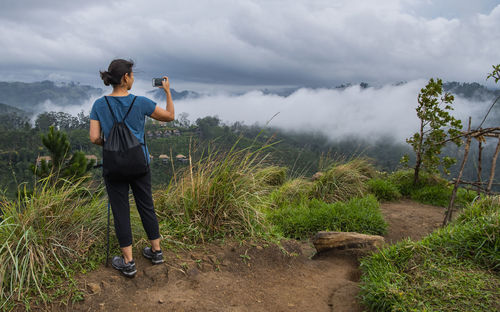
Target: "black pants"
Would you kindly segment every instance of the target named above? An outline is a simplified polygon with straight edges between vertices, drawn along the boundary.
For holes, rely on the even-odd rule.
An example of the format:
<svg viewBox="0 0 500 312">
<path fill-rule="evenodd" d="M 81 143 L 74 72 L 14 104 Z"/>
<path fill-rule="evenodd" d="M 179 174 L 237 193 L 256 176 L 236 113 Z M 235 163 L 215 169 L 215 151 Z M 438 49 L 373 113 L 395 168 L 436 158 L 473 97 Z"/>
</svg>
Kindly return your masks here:
<svg viewBox="0 0 500 312">
<path fill-rule="evenodd" d="M 132 235 L 130 221 L 130 210 L 128 194 L 130 185 L 141 220 L 149 240 L 152 240 L 160 238 L 158 221 L 154 210 L 154 206 L 152 198 L 151 185 L 151 174 L 149 170 L 147 174 L 133 179 L 123 180 L 111 180 L 105 177 L 104 179 L 111 207 L 113 213 L 115 230 L 121 248 L 132 245 Z"/>
</svg>

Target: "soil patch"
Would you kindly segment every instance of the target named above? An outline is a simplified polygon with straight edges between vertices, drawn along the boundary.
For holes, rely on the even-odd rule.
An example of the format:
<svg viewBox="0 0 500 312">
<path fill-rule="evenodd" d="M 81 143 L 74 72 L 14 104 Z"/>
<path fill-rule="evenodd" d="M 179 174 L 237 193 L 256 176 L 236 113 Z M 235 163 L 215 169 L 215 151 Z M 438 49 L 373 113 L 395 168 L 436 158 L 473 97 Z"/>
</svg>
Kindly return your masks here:
<svg viewBox="0 0 500 312">
<path fill-rule="evenodd" d="M 149 310 L 172 311 L 341 311 L 357 312 L 365 310 L 356 297 L 359 291 L 358 283 L 361 273 L 359 269 L 358 253 L 347 250 L 336 250 L 325 255 L 315 256 L 313 245 L 307 242 L 283 241 L 281 247 L 260 242 L 247 242 L 243 244 L 231 242 L 220 245 L 205 244 L 194 250 L 177 253 L 165 251 L 166 263 L 154 267 L 136 252 L 137 276 L 132 279 L 125 278 L 113 269 L 104 267 L 83 276 L 80 280 L 87 291 L 84 301 L 68 306 L 51 306 L 50 311 L 145 311 Z M 389 226 L 389 231 L 385 238 L 389 244 L 408 237 L 419 239 L 431 232 L 440 225 L 443 218 L 444 208 L 430 206 L 408 201 L 381 204 L 380 206 Z"/>
</svg>

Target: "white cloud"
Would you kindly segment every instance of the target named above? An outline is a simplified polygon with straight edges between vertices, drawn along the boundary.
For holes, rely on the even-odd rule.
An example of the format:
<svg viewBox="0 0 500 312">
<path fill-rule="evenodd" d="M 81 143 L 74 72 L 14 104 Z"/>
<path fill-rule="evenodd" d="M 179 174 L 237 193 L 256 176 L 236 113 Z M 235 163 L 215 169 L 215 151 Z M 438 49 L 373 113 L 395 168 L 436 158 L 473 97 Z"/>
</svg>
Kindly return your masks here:
<svg viewBox="0 0 500 312">
<path fill-rule="evenodd" d="M 216 115 L 228 123 L 243 121 L 247 124 L 258 124 L 264 126 L 276 113 L 280 113 L 271 120 L 270 125 L 292 131 L 315 131 L 324 133 L 333 140 L 353 136 L 357 136 L 368 139 L 375 139 L 381 137 L 391 137 L 403 143 L 405 139 L 418 130 L 418 120 L 416 116 L 417 96 L 421 88 L 425 86 L 426 80 L 416 80 L 400 86 L 387 85 L 380 88 L 372 88 L 362 89 L 358 86 L 354 86 L 344 89 L 300 89 L 288 97 L 282 97 L 275 95 L 266 95 L 259 91 L 252 91 L 239 96 L 219 95 L 207 96 L 195 99 L 188 99 L 175 102 L 176 113 L 187 112 L 191 121 L 201 117 Z M 472 115 L 476 124 L 483 117 L 487 103 L 472 102 L 456 96 L 454 104 L 455 111 L 451 114 L 463 120 Z"/>
</svg>

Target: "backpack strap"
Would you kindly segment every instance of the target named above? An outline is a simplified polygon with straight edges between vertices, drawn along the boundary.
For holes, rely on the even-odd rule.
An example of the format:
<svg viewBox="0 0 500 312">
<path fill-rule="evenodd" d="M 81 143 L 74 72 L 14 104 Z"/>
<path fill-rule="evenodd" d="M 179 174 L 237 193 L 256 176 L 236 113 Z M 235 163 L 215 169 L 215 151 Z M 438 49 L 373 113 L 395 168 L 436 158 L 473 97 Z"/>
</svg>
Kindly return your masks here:
<svg viewBox="0 0 500 312">
<path fill-rule="evenodd" d="M 123 118 L 122 122 L 124 122 L 131 110 L 137 97 L 138 96 L 135 96 L 127 112 Z"/>
<path fill-rule="evenodd" d="M 117 122 L 117 120 L 112 110 L 108 100 L 106 96 L 105 95 L 105 99 L 108 107 L 111 113 L 112 117 L 114 121 L 115 124 Z"/>
<path fill-rule="evenodd" d="M 130 112 L 137 97 L 138 96 L 135 96 L 127 112 L 124 117 L 123 116 L 122 122 L 124 122 Z M 112 110 L 108 100 L 106 96 L 105 95 L 105 99 L 112 116 L 113 119 L 116 124 L 117 121 L 116 116 L 114 114 Z"/>
</svg>

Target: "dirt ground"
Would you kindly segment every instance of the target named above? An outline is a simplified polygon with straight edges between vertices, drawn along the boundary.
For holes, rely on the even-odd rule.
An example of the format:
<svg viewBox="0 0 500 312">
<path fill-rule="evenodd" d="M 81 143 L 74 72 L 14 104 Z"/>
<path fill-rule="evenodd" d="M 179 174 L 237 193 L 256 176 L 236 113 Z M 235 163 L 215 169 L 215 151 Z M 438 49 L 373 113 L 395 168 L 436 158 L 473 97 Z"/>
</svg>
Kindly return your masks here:
<svg viewBox="0 0 500 312">
<path fill-rule="evenodd" d="M 357 257 L 359 253 L 347 250 L 337 250 L 324 256 L 314 257 L 314 249 L 311 243 L 288 241 L 283 243 L 283 250 L 276 246 L 263 243 L 246 243 L 242 245 L 236 242 L 227 243 L 223 245 L 203 245 L 193 251 L 180 253 L 166 252 L 166 263 L 154 267 L 140 256 L 136 256 L 137 274 L 132 280 L 122 276 L 112 268 L 103 267 L 82 277 L 81 282 L 87 289 L 84 301 L 68 307 L 60 306 L 50 307 L 52 311 L 215 311 L 343 311 L 356 312 L 365 310 L 356 297 L 359 291 L 358 282 L 361 274 Z M 418 239 L 430 233 L 440 225 L 444 216 L 444 208 L 430 206 L 408 201 L 381 204 L 381 209 L 389 225 L 389 231 L 385 237 L 386 243 L 393 243 L 407 237 Z"/>
</svg>

